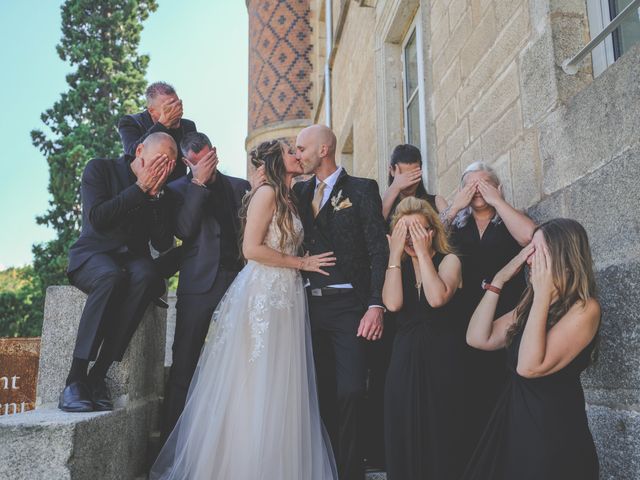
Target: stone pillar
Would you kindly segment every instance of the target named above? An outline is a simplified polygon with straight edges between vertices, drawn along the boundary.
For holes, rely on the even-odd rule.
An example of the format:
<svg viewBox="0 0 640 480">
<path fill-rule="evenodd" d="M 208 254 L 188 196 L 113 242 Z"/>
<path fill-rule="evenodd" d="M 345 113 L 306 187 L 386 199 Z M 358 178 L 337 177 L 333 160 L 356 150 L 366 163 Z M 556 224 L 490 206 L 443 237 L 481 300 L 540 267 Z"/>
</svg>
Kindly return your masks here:
<svg viewBox="0 0 640 480">
<path fill-rule="evenodd" d="M 164 364 L 166 333 L 166 311 L 153 306 L 149 307 L 122 360 L 111 368 L 108 377 L 116 409 L 111 412 L 81 413 L 66 413 L 57 409 L 57 402 L 70 365 L 77 329 L 87 295 L 72 287 L 49 287 L 46 298 L 35 411 L 9 416 L 0 420 L 0 436 L 3 446 L 0 450 L 0 478 L 10 478 L 14 480 L 83 479 L 132 479 L 145 474 L 150 462 L 149 446 L 151 434 L 158 429 L 158 416 L 160 400 L 164 387 Z"/>
<path fill-rule="evenodd" d="M 312 47 L 311 43 L 310 8 L 308 0 L 246 0 L 249 17 L 249 91 L 248 134 L 245 145 L 248 152 L 263 141 L 281 138 L 292 141 L 300 129 L 312 123 L 311 81 L 312 67 L 310 56 Z"/>
</svg>

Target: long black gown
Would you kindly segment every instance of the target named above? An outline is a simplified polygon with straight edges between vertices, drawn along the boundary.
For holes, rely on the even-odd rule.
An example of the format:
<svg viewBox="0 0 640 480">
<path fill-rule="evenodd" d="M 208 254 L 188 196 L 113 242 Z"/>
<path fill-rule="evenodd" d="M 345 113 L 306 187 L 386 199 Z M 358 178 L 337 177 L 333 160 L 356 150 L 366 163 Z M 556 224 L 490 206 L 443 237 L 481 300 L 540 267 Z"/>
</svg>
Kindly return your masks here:
<svg viewBox="0 0 640 480">
<path fill-rule="evenodd" d="M 458 480 L 464 466 L 459 447 L 463 423 L 462 411 L 464 328 L 456 309 L 458 300 L 457 293 L 446 306 L 434 309 L 427 303 L 423 290 L 418 298 L 412 261 L 408 259 L 402 263 L 403 306 L 396 316 L 397 330 L 385 386 L 385 439 L 388 480 Z M 438 267 L 445 255 L 437 254 L 433 257 L 434 266 Z"/>
<path fill-rule="evenodd" d="M 451 241 L 462 262 L 463 287 L 461 293 L 461 316 L 465 323 L 465 331 L 472 315 L 485 292 L 481 287 L 482 280 L 491 281 L 496 273 L 514 257 L 522 248 L 512 236 L 503 222 L 489 224 L 481 238 L 474 217 L 470 216 L 466 225 L 460 228 L 454 228 L 451 233 Z M 468 461 L 477 444 L 506 381 L 506 359 L 504 350 L 490 352 L 484 351 L 465 345 L 465 430 L 460 447 L 463 451 L 464 464 Z M 496 319 L 515 308 L 526 286 L 524 270 L 503 286 L 496 312 Z"/>
<path fill-rule="evenodd" d="M 507 349 L 508 377 L 507 383 L 462 479 L 467 480 L 598 480 L 598 461 L 594 444 L 587 422 L 583 390 L 580 381 L 580 373 L 588 366 L 595 339 L 571 362 L 561 370 L 550 375 L 533 379 L 522 378 L 516 371 L 519 348 L 522 334 L 518 334 Z"/>
</svg>

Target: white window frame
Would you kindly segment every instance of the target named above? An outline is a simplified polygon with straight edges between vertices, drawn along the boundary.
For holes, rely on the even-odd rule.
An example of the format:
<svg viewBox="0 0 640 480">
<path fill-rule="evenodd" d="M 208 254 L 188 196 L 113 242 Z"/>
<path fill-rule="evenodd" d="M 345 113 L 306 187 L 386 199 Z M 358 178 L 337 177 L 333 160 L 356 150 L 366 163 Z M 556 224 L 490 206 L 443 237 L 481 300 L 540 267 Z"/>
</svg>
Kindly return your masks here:
<svg viewBox="0 0 640 480">
<path fill-rule="evenodd" d="M 599 33 L 611 22 L 611 14 L 608 0 L 587 0 L 587 9 L 591 38 L 595 37 Z M 598 76 L 606 70 L 611 65 L 615 62 L 612 33 L 606 39 L 592 50 L 592 61 L 594 78 Z"/>
<path fill-rule="evenodd" d="M 425 183 L 428 184 L 428 157 L 426 119 L 426 97 L 424 75 L 423 37 L 421 25 L 421 8 L 418 8 L 413 20 L 403 39 L 401 49 L 402 76 L 403 82 L 402 100 L 404 124 L 404 135 L 405 143 L 409 143 L 408 133 L 408 106 L 410 102 L 414 97 L 407 99 L 407 80 L 405 58 L 406 47 L 414 31 L 416 34 L 416 45 L 418 84 L 417 92 L 418 98 L 420 149 L 422 156 L 422 166 Z"/>
</svg>

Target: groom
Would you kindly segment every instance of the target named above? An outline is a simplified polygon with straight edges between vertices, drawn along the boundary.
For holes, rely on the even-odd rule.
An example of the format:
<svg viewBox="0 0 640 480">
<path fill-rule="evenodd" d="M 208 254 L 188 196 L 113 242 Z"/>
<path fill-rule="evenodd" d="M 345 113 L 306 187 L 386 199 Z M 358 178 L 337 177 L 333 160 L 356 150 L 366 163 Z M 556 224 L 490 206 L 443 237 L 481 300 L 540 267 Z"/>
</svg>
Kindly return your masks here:
<svg viewBox="0 0 640 480">
<path fill-rule="evenodd" d="M 299 210 L 304 226 L 304 246 L 310 255 L 333 251 L 337 259 L 336 266 L 327 268 L 328 276 L 306 271 L 306 278 L 310 318 L 322 418 L 329 433 L 337 463 L 340 480 L 360 480 L 364 478 L 361 426 L 366 378 L 366 345 L 368 340 L 379 340 L 383 332 L 383 309 L 381 295 L 388 255 L 388 247 L 378 187 L 374 180 L 352 177 L 343 168 L 335 165 L 336 137 L 330 129 L 322 125 L 313 125 L 301 131 L 296 140 L 296 155 L 306 173 L 314 173 L 313 178 L 293 186 L 299 202 Z"/>
</svg>

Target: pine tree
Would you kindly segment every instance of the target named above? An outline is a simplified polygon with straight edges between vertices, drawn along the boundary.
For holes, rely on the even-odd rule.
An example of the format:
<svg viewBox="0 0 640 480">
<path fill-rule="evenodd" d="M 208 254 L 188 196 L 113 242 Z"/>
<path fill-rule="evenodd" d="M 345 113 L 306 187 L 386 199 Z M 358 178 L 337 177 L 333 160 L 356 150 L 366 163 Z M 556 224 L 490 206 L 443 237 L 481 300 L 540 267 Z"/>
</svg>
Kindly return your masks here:
<svg viewBox="0 0 640 480">
<path fill-rule="evenodd" d="M 52 107 L 40 115 L 48 133 L 38 130 L 31 131 L 32 143 L 46 156 L 49 167 L 49 192 L 51 196 L 48 212 L 36 219 L 38 224 L 50 226 L 56 231 L 55 240 L 33 246 L 34 269 L 41 285 L 64 284 L 68 250 L 79 234 L 81 218 L 80 181 L 83 169 L 89 160 L 96 157 L 115 158 L 121 155 L 122 149 L 116 126 L 121 115 L 141 110 L 146 82 L 145 75 L 149 57 L 137 53 L 143 21 L 157 8 L 156 0 L 66 0 L 61 8 L 62 26 L 62 40 L 56 48 L 60 58 L 71 65 L 73 70 L 66 78 L 69 88 Z"/>
</svg>

